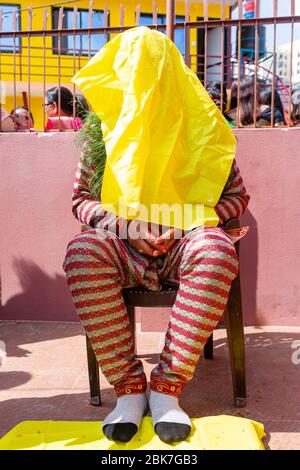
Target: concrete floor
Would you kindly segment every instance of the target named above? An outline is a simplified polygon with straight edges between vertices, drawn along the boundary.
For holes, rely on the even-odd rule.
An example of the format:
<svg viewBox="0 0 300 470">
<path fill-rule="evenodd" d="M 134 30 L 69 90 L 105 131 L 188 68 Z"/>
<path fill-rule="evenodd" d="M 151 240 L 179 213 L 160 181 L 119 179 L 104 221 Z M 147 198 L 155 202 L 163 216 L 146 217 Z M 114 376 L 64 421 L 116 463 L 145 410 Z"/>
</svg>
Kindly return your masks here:
<svg viewBox="0 0 300 470">
<path fill-rule="evenodd" d="M 89 398 L 84 333 L 79 323 L 47 322 L 0 322 L 0 339 L 6 343 L 7 357 L 2 362 L 0 369 L 0 437 L 17 424 L 26 420 L 101 420 L 114 406 L 115 398 L 113 390 L 103 377 L 101 377 L 103 406 L 99 407 L 89 406 Z M 248 406 L 239 410 L 233 407 L 233 400 L 231 379 L 225 333 L 222 329 L 215 331 L 214 352 L 215 357 L 213 361 L 200 360 L 194 378 L 186 387 L 183 394 L 181 404 L 191 417 L 197 417 L 222 414 L 241 416 L 254 419 L 264 424 L 267 435 L 264 441 L 266 447 L 272 449 L 300 449 L 300 328 L 288 327 L 246 327 L 245 331 L 247 371 Z M 147 376 L 158 360 L 157 352 L 163 347 L 163 334 L 138 331 L 138 354 L 144 361 Z"/>
</svg>

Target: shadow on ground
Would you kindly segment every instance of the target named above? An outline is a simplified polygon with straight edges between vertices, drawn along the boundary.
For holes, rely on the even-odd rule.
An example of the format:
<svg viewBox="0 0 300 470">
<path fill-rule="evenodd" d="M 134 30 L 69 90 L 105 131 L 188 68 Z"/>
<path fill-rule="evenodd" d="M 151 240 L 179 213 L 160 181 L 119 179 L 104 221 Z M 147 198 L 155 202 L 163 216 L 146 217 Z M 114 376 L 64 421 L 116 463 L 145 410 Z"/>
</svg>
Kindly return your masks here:
<svg viewBox="0 0 300 470">
<path fill-rule="evenodd" d="M 193 379 L 186 387 L 183 393 L 181 403 L 185 410 L 194 418 L 221 414 L 234 415 L 253 419 L 263 423 L 267 432 L 266 445 L 270 440 L 271 433 L 300 433 L 300 413 L 298 401 L 298 394 L 300 386 L 299 366 L 292 363 L 293 343 L 300 338 L 300 333 L 270 333 L 256 328 L 254 332 L 245 335 L 247 364 L 247 407 L 238 409 L 233 407 L 233 395 L 229 362 L 226 340 L 220 338 L 214 341 L 214 360 L 200 360 Z M 84 338 L 79 334 L 75 348 L 80 359 L 74 359 L 72 344 L 75 339 L 71 337 L 64 339 L 69 343 L 64 355 L 55 348 L 55 340 L 42 344 L 36 349 L 32 348 L 32 356 L 25 358 L 8 358 L 3 374 L 5 386 L 1 387 L 2 391 L 7 390 L 6 397 L 2 395 L 0 432 L 1 436 L 17 424 L 26 420 L 102 420 L 114 405 L 115 399 L 113 389 L 102 379 L 102 396 L 103 406 L 94 408 L 89 404 L 88 381 L 85 358 L 85 347 Z M 158 360 L 159 354 L 147 353 L 139 355 L 144 362 L 147 376 Z M 21 361 L 34 361 L 35 367 L 34 371 L 29 367 L 26 372 L 22 370 L 11 370 Z M 69 381 L 67 386 L 59 385 L 63 374 Z M 42 325 L 32 323 L 33 330 L 39 329 Z M 42 383 L 42 389 L 36 385 Z M 56 325 L 60 327 L 67 325 Z"/>
</svg>

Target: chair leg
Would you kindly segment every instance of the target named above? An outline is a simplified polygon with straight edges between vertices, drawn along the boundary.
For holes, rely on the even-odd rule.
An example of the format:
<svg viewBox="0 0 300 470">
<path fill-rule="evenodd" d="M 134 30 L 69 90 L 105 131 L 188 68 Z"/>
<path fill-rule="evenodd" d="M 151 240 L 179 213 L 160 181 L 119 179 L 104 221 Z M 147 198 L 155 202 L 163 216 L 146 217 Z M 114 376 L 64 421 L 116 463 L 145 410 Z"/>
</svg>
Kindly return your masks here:
<svg viewBox="0 0 300 470">
<path fill-rule="evenodd" d="M 204 354 L 203 354 L 205 359 L 213 359 L 213 332 L 212 332 L 209 338 L 204 347 Z"/>
<path fill-rule="evenodd" d="M 97 361 L 89 339 L 87 335 L 86 336 L 87 355 L 88 367 L 89 378 L 90 394 L 90 404 L 94 406 L 100 406 L 101 404 L 100 384 L 99 377 L 99 366 Z"/>
<path fill-rule="evenodd" d="M 232 284 L 227 307 L 224 313 L 224 317 L 227 331 L 227 335 L 230 357 L 234 397 L 234 405 L 237 407 L 242 407 L 246 406 L 246 382 L 245 359 L 244 333 L 243 316 L 241 295 L 240 280 L 239 275 L 234 280 Z"/>
<path fill-rule="evenodd" d="M 126 306 L 127 308 L 128 316 L 130 325 L 130 329 L 133 340 L 134 349 L 134 353 L 136 356 L 137 352 L 136 333 L 135 311 L 135 307 L 131 306 Z"/>
</svg>

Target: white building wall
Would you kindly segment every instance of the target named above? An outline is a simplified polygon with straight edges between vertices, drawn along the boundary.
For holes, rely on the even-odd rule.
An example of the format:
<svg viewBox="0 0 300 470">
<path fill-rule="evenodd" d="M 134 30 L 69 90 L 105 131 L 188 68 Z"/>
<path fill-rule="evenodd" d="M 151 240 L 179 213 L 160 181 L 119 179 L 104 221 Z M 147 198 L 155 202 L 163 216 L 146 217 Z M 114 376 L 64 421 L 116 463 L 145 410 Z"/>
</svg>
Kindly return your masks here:
<svg viewBox="0 0 300 470">
<path fill-rule="evenodd" d="M 282 78 L 284 82 L 288 84 L 290 79 L 290 71 L 292 66 L 292 84 L 296 83 L 300 81 L 300 40 L 296 40 L 293 44 L 292 64 L 291 66 L 291 42 L 278 47 L 276 55 L 276 72 L 278 76 Z"/>
</svg>

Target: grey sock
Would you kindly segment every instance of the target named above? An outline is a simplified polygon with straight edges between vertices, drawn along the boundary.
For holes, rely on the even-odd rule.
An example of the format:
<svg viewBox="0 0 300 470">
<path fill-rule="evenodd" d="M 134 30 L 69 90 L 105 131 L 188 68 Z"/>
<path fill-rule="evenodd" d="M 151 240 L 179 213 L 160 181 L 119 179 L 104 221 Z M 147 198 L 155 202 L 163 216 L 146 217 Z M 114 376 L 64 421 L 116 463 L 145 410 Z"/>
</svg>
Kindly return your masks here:
<svg viewBox="0 0 300 470">
<path fill-rule="evenodd" d="M 149 402 L 154 428 L 156 432 L 162 441 L 167 442 L 181 441 L 186 439 L 191 430 L 192 424 L 189 417 L 178 404 L 178 398 L 151 390 L 150 395 Z"/>
<path fill-rule="evenodd" d="M 141 394 L 135 394 L 118 397 L 116 406 L 110 414 L 104 419 L 102 427 L 104 433 L 108 439 L 116 441 L 128 442 L 137 433 L 143 417 L 148 411 L 148 401 L 145 393 Z"/>
</svg>

